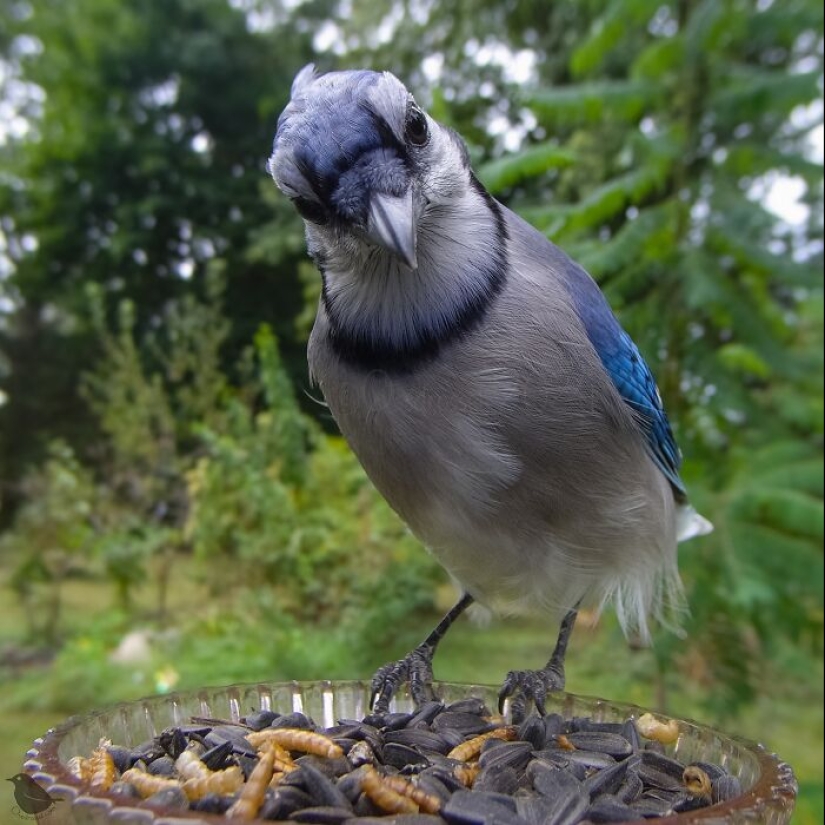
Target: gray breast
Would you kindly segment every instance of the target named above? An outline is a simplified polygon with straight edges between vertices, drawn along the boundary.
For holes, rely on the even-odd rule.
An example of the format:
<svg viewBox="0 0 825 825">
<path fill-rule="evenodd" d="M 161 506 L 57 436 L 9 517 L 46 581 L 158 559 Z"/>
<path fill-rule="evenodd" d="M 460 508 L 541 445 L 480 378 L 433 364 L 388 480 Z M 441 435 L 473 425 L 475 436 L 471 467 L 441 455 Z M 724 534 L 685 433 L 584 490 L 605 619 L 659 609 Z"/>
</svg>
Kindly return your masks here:
<svg viewBox="0 0 825 825">
<path fill-rule="evenodd" d="M 565 588 L 584 591 L 633 561 L 660 563 L 669 541 L 667 491 L 647 456 L 635 424 L 561 296 L 552 297 L 528 281 L 517 292 L 506 288 L 491 308 L 487 322 L 451 344 L 438 358 L 404 374 L 368 373 L 340 362 L 327 343 L 326 320 L 321 310 L 310 343 L 310 366 L 342 431 L 379 491 L 456 578 L 484 602 L 510 603 L 524 595 L 525 586 L 535 589 L 529 600 L 563 601 Z"/>
</svg>

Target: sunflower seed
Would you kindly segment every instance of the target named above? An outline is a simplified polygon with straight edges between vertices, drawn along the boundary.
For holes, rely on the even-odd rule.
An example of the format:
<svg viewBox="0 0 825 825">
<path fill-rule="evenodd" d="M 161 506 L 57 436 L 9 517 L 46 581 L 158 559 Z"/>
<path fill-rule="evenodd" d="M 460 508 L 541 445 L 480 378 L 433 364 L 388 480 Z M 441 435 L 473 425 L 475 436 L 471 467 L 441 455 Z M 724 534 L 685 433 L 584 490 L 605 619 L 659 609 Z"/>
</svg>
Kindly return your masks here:
<svg viewBox="0 0 825 825">
<path fill-rule="evenodd" d="M 148 773 L 155 776 L 170 777 L 174 775 L 176 771 L 174 760 L 168 756 L 165 755 L 152 761 L 147 767 Z"/>
<path fill-rule="evenodd" d="M 192 809 L 203 813 L 224 814 L 235 801 L 232 797 L 220 795 L 215 793 L 210 793 L 192 803 Z"/>
<path fill-rule="evenodd" d="M 574 717 L 567 722 L 567 729 L 568 733 L 586 732 L 603 733 L 622 734 L 623 723 L 607 722 L 597 721 L 587 717 Z"/>
<path fill-rule="evenodd" d="M 706 799 L 696 795 L 685 792 L 677 795 L 672 804 L 672 810 L 677 813 L 687 812 L 706 807 L 707 803 Z"/>
<path fill-rule="evenodd" d="M 430 795 L 439 799 L 442 803 L 446 803 L 449 799 L 453 792 L 459 788 L 460 784 L 450 786 L 437 775 L 432 773 L 421 772 L 418 776 L 416 782 L 417 786 Z"/>
<path fill-rule="evenodd" d="M 643 791 L 643 782 L 637 773 L 633 772 L 628 774 L 624 782 L 616 792 L 616 797 L 626 804 L 630 804 L 639 798 Z"/>
<path fill-rule="evenodd" d="M 201 755 L 201 760 L 207 768 L 214 771 L 228 767 L 233 750 L 233 744 L 229 739 L 209 749 Z"/>
<path fill-rule="evenodd" d="M 450 744 L 438 733 L 423 728 L 410 727 L 399 730 L 387 732 L 384 736 L 385 744 L 398 743 L 422 751 L 430 751 L 445 754 L 451 749 Z"/>
<path fill-rule="evenodd" d="M 608 754 L 585 750 L 574 750 L 572 751 L 564 751 L 563 756 L 571 764 L 577 763 L 588 769 L 596 769 L 600 770 L 610 767 L 616 763 L 616 759 Z"/>
<path fill-rule="evenodd" d="M 482 769 L 495 766 L 503 767 L 508 766 L 518 772 L 522 770 L 530 760 L 532 752 L 532 746 L 529 742 L 519 741 L 512 742 L 500 742 L 494 747 L 483 749 L 478 761 Z"/>
<path fill-rule="evenodd" d="M 459 712 L 472 714 L 485 717 L 490 716 L 489 711 L 482 699 L 474 697 L 468 697 L 454 702 L 446 706 L 446 711 L 451 712 Z"/>
<path fill-rule="evenodd" d="M 491 729 L 491 725 L 488 720 L 476 714 L 464 711 L 452 711 L 446 710 L 434 718 L 432 725 L 433 729 L 438 731 L 446 729 L 456 730 L 467 736 L 477 735 Z"/>
<path fill-rule="evenodd" d="M 632 746 L 623 736 L 617 733 L 594 731 L 584 731 L 567 733 L 567 740 L 578 749 L 607 754 L 616 758 L 623 758 L 632 754 Z"/>
<path fill-rule="evenodd" d="M 630 758 L 610 767 L 594 773 L 587 778 L 583 784 L 585 790 L 593 800 L 603 794 L 612 794 L 616 793 L 624 781 L 631 765 L 636 768 L 638 761 L 634 763 Z"/>
<path fill-rule="evenodd" d="M 589 807 L 586 812 L 586 818 L 594 823 L 626 822 L 635 818 L 633 809 L 615 799 L 610 799 L 602 797 Z"/>
<path fill-rule="evenodd" d="M 184 810 L 189 808 L 189 802 L 187 797 L 182 788 L 174 787 L 169 787 L 159 791 L 145 799 L 143 804 L 153 807 L 157 807 L 170 808 L 178 810 Z"/>
<path fill-rule="evenodd" d="M 545 825 L 546 822 L 550 822 L 552 816 L 555 810 L 555 805 L 549 800 L 543 797 L 537 796 L 526 796 L 516 798 L 517 812 L 529 825 Z"/>
<path fill-rule="evenodd" d="M 584 790 L 581 782 L 574 776 L 562 767 L 549 765 L 539 760 L 535 760 L 528 765 L 526 773 L 536 791 L 543 796 L 550 798 L 555 798 L 573 794 L 580 794 L 589 802 L 589 796 Z"/>
<path fill-rule="evenodd" d="M 351 812 L 352 808 L 350 801 L 337 785 L 311 760 L 316 757 L 308 757 L 305 762 L 303 757 L 300 766 L 294 773 L 301 773 L 305 789 L 320 806 L 338 808 L 342 808 Z"/>
<path fill-rule="evenodd" d="M 136 788 L 131 783 L 120 781 L 116 781 L 109 789 L 109 793 L 124 798 L 140 799 L 141 797 Z"/>
<path fill-rule="evenodd" d="M 473 792 L 490 792 L 511 795 L 512 797 L 519 785 L 519 775 L 512 766 L 494 764 L 481 770 L 473 784 Z"/>
<path fill-rule="evenodd" d="M 508 825 L 527 825 L 517 813 L 515 800 L 508 796 L 484 792 L 462 790 L 455 793 L 441 811 L 441 816 L 449 822 L 461 825 L 493 825 L 499 823 L 508 823 Z"/>
<path fill-rule="evenodd" d="M 243 719 L 244 723 L 254 731 L 259 731 L 271 726 L 272 722 L 281 715 L 271 710 L 260 710 L 250 714 Z"/>
<path fill-rule="evenodd" d="M 442 712 L 445 708 L 444 704 L 438 701 L 430 701 L 421 705 L 409 721 L 407 727 L 416 727 L 420 725 L 430 725 L 435 717 Z"/>
<path fill-rule="evenodd" d="M 278 716 L 271 722 L 270 727 L 275 728 L 293 728 L 309 730 L 314 729 L 314 723 L 305 714 L 298 712 L 293 712 L 282 716 Z"/>
<path fill-rule="evenodd" d="M 171 759 L 174 760 L 188 747 L 189 741 L 183 731 L 179 728 L 167 728 L 158 736 L 158 742 Z"/>
<path fill-rule="evenodd" d="M 635 753 L 641 749 L 641 740 L 634 720 L 631 719 L 624 722 L 622 726 L 621 734 L 631 745 L 632 751 Z"/>
<path fill-rule="evenodd" d="M 349 808 L 337 808 L 329 806 L 320 806 L 305 808 L 291 813 L 288 817 L 289 821 L 294 821 L 308 823 L 314 823 L 317 825 L 339 825 L 352 817 L 352 810 Z"/>
<path fill-rule="evenodd" d="M 384 722 L 380 725 L 375 726 L 381 728 L 382 728 L 386 731 L 397 730 L 406 727 L 415 714 L 404 712 L 406 713 L 389 713 L 384 716 Z"/>
<path fill-rule="evenodd" d="M 721 802 L 725 802 L 739 796 L 742 792 L 741 783 L 737 777 L 727 774 L 721 776 L 712 780 L 712 802 L 715 804 Z"/>
<path fill-rule="evenodd" d="M 545 714 L 543 718 L 545 729 L 545 743 L 544 747 L 547 747 L 556 736 L 564 732 L 565 728 L 565 721 L 561 715 L 556 713 Z"/>
<path fill-rule="evenodd" d="M 118 746 L 109 746 L 107 749 L 112 758 L 115 765 L 119 773 L 122 773 L 132 766 L 133 762 L 132 755 L 132 751 L 124 747 Z"/>
<path fill-rule="evenodd" d="M 429 764 L 429 758 L 418 751 L 406 745 L 390 742 L 385 745 L 383 749 L 383 756 L 384 764 L 400 769 L 410 766 L 419 766 Z"/>
<path fill-rule="evenodd" d="M 546 728 L 544 720 L 540 717 L 534 715 L 526 718 L 519 727 L 518 734 L 519 739 L 530 743 L 534 750 L 540 750 L 544 748 L 546 737 Z"/>
</svg>

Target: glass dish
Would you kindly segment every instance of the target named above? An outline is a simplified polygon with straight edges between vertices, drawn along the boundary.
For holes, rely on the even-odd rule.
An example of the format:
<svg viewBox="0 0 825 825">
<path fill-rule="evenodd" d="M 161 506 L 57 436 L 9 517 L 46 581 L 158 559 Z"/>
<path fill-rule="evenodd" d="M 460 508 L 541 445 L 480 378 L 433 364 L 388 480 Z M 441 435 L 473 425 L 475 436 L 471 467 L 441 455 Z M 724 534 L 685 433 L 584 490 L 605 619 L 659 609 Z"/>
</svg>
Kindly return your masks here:
<svg viewBox="0 0 825 825">
<path fill-rule="evenodd" d="M 211 717 L 235 721 L 253 710 L 302 711 L 327 728 L 341 718 L 360 719 L 368 713 L 369 683 L 352 681 L 319 681 L 247 684 L 169 694 L 126 703 L 67 720 L 34 742 L 23 769 L 55 798 L 63 799 L 38 817 L 38 821 L 54 825 L 102 825 L 115 822 L 124 825 L 215 825 L 228 822 L 224 817 L 194 812 L 136 807 L 136 802 L 85 786 L 69 771 L 68 762 L 75 755 L 87 756 L 103 737 L 130 747 L 155 736 L 165 728 L 186 723 L 191 716 Z M 791 768 L 759 745 L 692 722 L 679 720 L 679 738 L 668 750 L 684 762 L 705 760 L 722 765 L 739 778 L 744 792 L 734 800 L 695 811 L 655 820 L 658 825 L 765 823 L 780 825 L 790 820 L 798 788 Z M 566 717 L 587 716 L 599 721 L 622 721 L 630 717 L 638 718 L 645 710 L 634 706 L 564 693 L 547 696 L 547 712 L 557 712 Z M 477 696 L 495 709 L 498 689 L 488 686 L 436 683 L 436 693 L 446 702 Z M 393 702 L 392 710 L 409 710 L 413 706 L 408 694 L 402 692 Z"/>
</svg>

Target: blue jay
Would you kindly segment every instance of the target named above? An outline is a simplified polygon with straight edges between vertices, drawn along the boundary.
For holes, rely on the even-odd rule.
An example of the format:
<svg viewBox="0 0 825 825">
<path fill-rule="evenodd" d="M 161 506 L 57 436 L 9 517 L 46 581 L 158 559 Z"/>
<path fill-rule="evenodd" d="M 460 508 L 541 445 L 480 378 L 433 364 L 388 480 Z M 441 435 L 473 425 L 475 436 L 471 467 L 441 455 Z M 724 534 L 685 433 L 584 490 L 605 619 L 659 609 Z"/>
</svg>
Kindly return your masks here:
<svg viewBox="0 0 825 825">
<path fill-rule="evenodd" d="M 308 348 L 309 368 L 342 432 L 376 487 L 459 585 L 462 597 L 420 646 L 375 674 L 372 685 L 375 711 L 386 710 L 399 685 L 408 682 L 416 704 L 432 698 L 432 661 L 437 645 L 456 618 L 474 602 L 503 614 L 539 607 L 561 623 L 551 660 L 539 671 L 510 671 L 499 694 L 521 716 L 531 701 L 542 712 L 547 691 L 563 689 L 565 649 L 580 605 L 614 604 L 624 630 L 648 638 L 648 614 L 664 616 L 681 603 L 676 542 L 708 531 L 711 525 L 689 506 L 679 472 L 681 457 L 650 370 L 588 274 L 534 228 L 495 200 L 474 175 L 461 137 L 426 114 L 395 75 L 365 70 L 318 74 L 308 65 L 294 78 L 290 102 L 280 117 L 268 170 L 305 220 L 308 251 L 321 273 L 322 293 Z"/>
</svg>

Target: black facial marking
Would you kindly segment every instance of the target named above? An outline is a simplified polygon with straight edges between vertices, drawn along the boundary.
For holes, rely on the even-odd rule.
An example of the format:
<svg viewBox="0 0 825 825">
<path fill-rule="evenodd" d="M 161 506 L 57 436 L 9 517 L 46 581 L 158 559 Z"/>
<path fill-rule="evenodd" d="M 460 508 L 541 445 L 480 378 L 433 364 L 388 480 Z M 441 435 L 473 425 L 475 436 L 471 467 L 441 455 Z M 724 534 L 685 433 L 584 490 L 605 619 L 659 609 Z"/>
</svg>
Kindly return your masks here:
<svg viewBox="0 0 825 825">
<path fill-rule="evenodd" d="M 386 147 L 395 149 L 400 152 L 403 151 L 403 147 L 390 126 L 381 114 L 375 110 L 370 102 L 364 102 L 360 105 L 369 115 L 376 132 L 379 137 L 380 144 Z"/>
<path fill-rule="evenodd" d="M 294 197 L 292 202 L 301 217 L 308 221 L 317 225 L 324 225 L 328 223 L 329 219 L 329 215 L 321 204 L 308 198 L 298 197 Z"/>
</svg>

